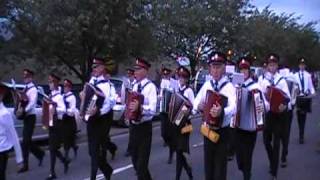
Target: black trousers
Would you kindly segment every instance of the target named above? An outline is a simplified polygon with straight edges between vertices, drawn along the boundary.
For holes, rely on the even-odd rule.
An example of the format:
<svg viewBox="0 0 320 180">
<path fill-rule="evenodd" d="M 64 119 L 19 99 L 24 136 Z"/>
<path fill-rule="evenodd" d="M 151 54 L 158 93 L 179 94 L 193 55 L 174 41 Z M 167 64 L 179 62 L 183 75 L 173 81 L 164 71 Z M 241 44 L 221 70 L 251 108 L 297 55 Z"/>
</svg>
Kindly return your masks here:
<svg viewBox="0 0 320 180">
<path fill-rule="evenodd" d="M 288 112 L 278 113 L 274 113 L 268 112 L 267 115 L 266 119 L 265 126 L 263 133 L 264 144 L 268 155 L 268 157 L 270 164 L 271 173 L 273 176 L 277 176 L 278 169 L 279 163 L 280 140 L 285 134 L 284 130 L 286 126 L 286 113 Z"/>
<path fill-rule="evenodd" d="M 228 154 L 227 150 L 227 146 L 229 139 L 228 129 L 227 128 L 223 128 L 216 131 L 220 136 L 218 143 L 214 143 L 205 137 L 204 138 L 204 153 L 205 173 L 205 180 L 226 180 L 227 172 L 227 154 Z"/>
<path fill-rule="evenodd" d="M 40 147 L 33 143 L 32 140 L 32 136 L 34 131 L 36 120 L 36 115 L 28 115 L 24 118 L 23 123 L 23 131 L 22 150 L 24 162 L 24 166 L 28 167 L 29 161 L 29 152 L 31 152 L 37 159 L 41 159 L 44 155 L 44 151 L 40 149 Z"/>
<path fill-rule="evenodd" d="M 114 153 L 115 153 L 117 149 L 117 145 L 111 141 L 110 134 L 110 130 L 112 125 L 113 117 L 113 112 L 111 109 L 110 112 L 106 114 L 105 118 L 106 124 L 106 132 L 107 134 L 106 139 L 107 143 L 106 141 L 106 147 L 109 152 L 113 154 Z"/>
<path fill-rule="evenodd" d="M 236 132 L 236 154 L 237 162 L 239 170 L 241 170 L 243 174 L 244 180 L 250 180 L 251 176 L 252 163 L 252 159 L 254 148 L 256 143 L 257 133 L 256 131 L 250 132 L 252 131 L 247 131 L 239 129 L 237 129 Z"/>
<path fill-rule="evenodd" d="M 229 133 L 228 149 L 228 157 L 232 158 L 233 157 L 235 153 L 236 137 L 236 129 L 234 128 L 229 127 L 227 128 Z"/>
<path fill-rule="evenodd" d="M 300 139 L 304 139 L 305 124 L 306 120 L 307 113 L 303 111 L 297 110 L 297 117 L 299 129 L 299 137 Z"/>
<path fill-rule="evenodd" d="M 100 116 L 96 116 L 90 117 L 88 122 L 87 125 L 87 134 L 88 138 L 89 154 L 91 158 L 91 173 L 90 178 L 91 180 L 95 180 L 96 178 L 97 173 L 98 169 L 100 169 L 106 178 L 111 174 L 113 170 L 111 166 L 108 164 L 106 156 L 107 150 L 106 140 L 107 136 L 107 122 L 108 114 L 107 114 Z"/>
<path fill-rule="evenodd" d="M 6 170 L 8 159 L 9 150 L 1 152 L 0 153 L 0 180 L 5 180 L 6 178 Z"/>
<path fill-rule="evenodd" d="M 183 151 L 181 150 L 177 150 L 176 153 L 176 180 L 180 180 L 180 178 L 182 171 L 183 167 L 186 171 L 186 172 L 191 179 L 192 175 L 192 171 L 190 165 L 188 163 Z"/>
<path fill-rule="evenodd" d="M 284 162 L 287 160 L 288 150 L 289 143 L 290 139 L 291 126 L 293 115 L 293 110 L 290 110 L 287 112 L 286 119 L 282 119 L 285 120 L 285 125 L 284 134 L 281 139 L 282 145 L 282 150 L 281 161 Z"/>
<path fill-rule="evenodd" d="M 161 124 L 161 135 L 163 139 L 164 142 L 168 145 L 169 151 L 169 159 L 172 159 L 173 153 L 174 153 L 175 145 L 173 134 L 174 134 L 175 128 L 174 128 L 172 123 L 169 120 L 168 113 L 162 113 L 164 112 L 160 113 L 159 117 Z"/>
<path fill-rule="evenodd" d="M 75 148 L 77 146 L 76 143 L 76 135 L 77 127 L 75 117 L 65 115 L 63 118 L 62 123 L 63 139 L 63 143 L 65 152 L 65 156 L 68 160 L 69 156 L 69 151 L 71 147 Z"/>
<path fill-rule="evenodd" d="M 148 168 L 150 154 L 151 150 L 152 134 L 152 123 L 150 120 L 149 122 L 145 122 L 141 124 L 135 125 L 132 124 L 131 134 L 130 136 L 132 144 L 131 155 L 132 161 L 134 168 L 136 171 L 138 180 L 152 180 L 151 175 Z"/>
<path fill-rule="evenodd" d="M 54 126 L 50 127 L 49 128 L 49 142 L 50 160 L 50 173 L 55 175 L 56 174 L 55 171 L 56 158 L 57 158 L 63 163 L 67 162 L 65 158 L 59 150 L 62 144 L 63 138 L 62 131 L 62 127 L 63 123 L 62 120 L 56 120 L 58 121 L 54 122 Z"/>
</svg>

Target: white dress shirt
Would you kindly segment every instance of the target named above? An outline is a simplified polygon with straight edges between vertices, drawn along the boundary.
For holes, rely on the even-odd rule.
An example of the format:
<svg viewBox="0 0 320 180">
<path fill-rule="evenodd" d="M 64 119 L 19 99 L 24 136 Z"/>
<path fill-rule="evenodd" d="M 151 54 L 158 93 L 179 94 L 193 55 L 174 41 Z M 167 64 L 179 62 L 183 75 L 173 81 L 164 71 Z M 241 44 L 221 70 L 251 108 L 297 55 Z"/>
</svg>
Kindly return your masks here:
<svg viewBox="0 0 320 180">
<path fill-rule="evenodd" d="M 71 92 L 68 92 L 64 94 L 63 93 L 63 97 L 66 107 L 66 114 L 69 116 L 75 116 L 76 111 L 77 113 L 76 102 L 76 98 L 74 94 L 70 91 Z"/>
<path fill-rule="evenodd" d="M 229 126 L 230 123 L 232 118 L 236 111 L 236 92 L 235 88 L 232 83 L 231 84 L 228 80 L 228 77 L 224 76 L 218 81 L 218 87 L 220 87 L 224 82 L 228 81 L 228 83 L 218 92 L 220 93 L 228 98 L 227 106 L 223 109 L 224 111 L 224 119 L 221 127 L 225 127 Z M 205 99 L 207 90 L 214 90 L 212 86 L 210 81 L 206 81 L 198 93 L 194 101 L 194 109 L 195 111 L 199 111 L 199 104 L 205 102 Z M 217 82 L 214 79 L 213 78 L 213 83 Z"/>
<path fill-rule="evenodd" d="M 115 103 L 115 90 L 112 90 L 112 86 L 110 82 L 111 81 L 106 80 L 104 76 L 102 75 L 98 77 L 92 77 L 89 83 L 90 83 L 96 86 L 104 95 L 104 101 L 102 106 L 100 110 L 100 114 L 103 115 L 109 112 L 112 108 Z M 97 82 L 94 82 L 95 81 Z"/>
<path fill-rule="evenodd" d="M 7 109 L 4 105 L 3 102 L 0 102 L 0 152 L 3 152 L 9 150 L 10 150 L 13 146 L 15 151 L 16 157 L 16 161 L 17 163 L 21 163 L 23 160 L 21 149 L 19 141 L 14 125 L 14 123 L 12 115 Z"/>
<path fill-rule="evenodd" d="M 36 107 L 37 103 L 38 95 L 37 89 L 34 83 L 33 82 L 29 82 L 31 83 L 26 84 L 25 91 L 26 89 L 26 94 L 28 98 L 28 102 L 29 101 L 25 109 L 26 114 L 29 115 L 34 115 L 36 112 Z"/>
<path fill-rule="evenodd" d="M 57 107 L 56 105 L 56 111 L 58 120 L 62 120 L 63 116 L 64 115 L 66 111 L 66 107 L 64 102 L 63 97 L 60 90 L 54 90 L 50 92 L 52 93 L 51 94 L 50 97 L 53 102 L 56 103 Z"/>
<path fill-rule="evenodd" d="M 285 93 L 287 97 L 291 99 L 290 91 L 289 91 L 287 83 L 285 79 L 277 72 L 273 75 L 271 73 L 267 73 L 265 77 L 262 81 L 260 85 L 261 85 L 262 91 L 265 95 L 267 92 L 267 88 L 272 85 L 272 81 L 273 82 L 275 87 L 281 90 Z M 291 105 L 290 101 L 288 104 L 284 104 L 290 109 Z"/>
<path fill-rule="evenodd" d="M 140 83 L 142 88 L 141 94 L 144 96 L 144 100 L 142 108 L 143 109 L 141 122 L 150 121 L 151 121 L 156 112 L 157 102 L 157 91 L 156 87 L 149 79 L 145 78 L 139 82 L 136 82 L 136 84 L 134 84 L 133 89 L 134 92 L 138 92 L 138 87 Z"/>
<path fill-rule="evenodd" d="M 189 87 L 185 86 L 181 87 L 180 83 L 179 86 L 179 92 L 183 92 L 183 93 L 182 95 L 188 99 L 193 106 L 194 100 L 194 94 L 193 90 Z"/>
<path fill-rule="evenodd" d="M 312 81 L 311 74 L 304 70 L 304 71 L 299 70 L 301 71 L 296 72 L 295 75 L 296 81 L 297 81 L 299 85 L 300 95 L 309 94 L 314 95 L 315 93 L 315 91 Z M 302 78 L 303 77 L 304 88 L 304 92 L 303 93 Z"/>
</svg>

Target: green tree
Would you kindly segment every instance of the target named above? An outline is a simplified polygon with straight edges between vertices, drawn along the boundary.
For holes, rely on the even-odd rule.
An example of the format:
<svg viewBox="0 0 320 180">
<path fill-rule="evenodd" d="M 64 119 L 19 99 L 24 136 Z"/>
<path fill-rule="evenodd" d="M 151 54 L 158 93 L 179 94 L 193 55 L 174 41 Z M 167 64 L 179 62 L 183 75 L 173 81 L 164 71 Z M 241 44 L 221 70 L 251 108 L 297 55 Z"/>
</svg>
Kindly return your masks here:
<svg viewBox="0 0 320 180">
<path fill-rule="evenodd" d="M 146 14 L 143 10 L 144 6 L 138 1 L 114 0 L 75 0 L 29 1 L 13 0 L 10 8 L 18 10 L 16 14 L 12 16 L 12 20 L 15 24 L 16 28 L 16 40 L 24 46 L 15 54 L 22 56 L 37 58 L 40 62 L 48 65 L 53 64 L 57 65 L 64 64 L 83 81 L 87 78 L 90 72 L 91 60 L 94 56 L 110 56 L 118 62 L 122 62 L 129 57 L 149 55 L 144 52 L 152 52 L 153 46 L 151 27 Z"/>
</svg>

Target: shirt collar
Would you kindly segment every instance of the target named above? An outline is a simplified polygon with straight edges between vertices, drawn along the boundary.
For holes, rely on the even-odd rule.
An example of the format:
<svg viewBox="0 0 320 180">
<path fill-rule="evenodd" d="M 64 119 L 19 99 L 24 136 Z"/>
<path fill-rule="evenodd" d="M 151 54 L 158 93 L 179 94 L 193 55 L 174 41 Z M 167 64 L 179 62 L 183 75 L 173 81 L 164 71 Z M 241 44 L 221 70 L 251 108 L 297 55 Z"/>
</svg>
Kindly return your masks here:
<svg viewBox="0 0 320 180">
<path fill-rule="evenodd" d="M 228 77 L 227 76 L 223 76 L 218 80 L 218 85 L 220 85 L 226 81 L 228 81 Z M 215 83 L 217 82 L 217 81 L 212 78 L 214 84 Z"/>
<path fill-rule="evenodd" d="M 252 78 L 248 78 L 243 84 L 246 86 L 253 81 Z"/>
<path fill-rule="evenodd" d="M 55 90 L 51 91 L 51 95 L 55 95 L 60 93 L 60 92 L 59 88 L 58 90 Z"/>
<path fill-rule="evenodd" d="M 64 96 L 68 96 L 72 94 L 72 92 L 70 91 L 66 93 L 65 92 Z"/>
<path fill-rule="evenodd" d="M 139 82 L 136 83 L 140 83 L 142 87 L 143 86 L 149 81 L 147 80 L 149 79 L 145 78 L 143 79 Z"/>
<path fill-rule="evenodd" d="M 35 84 L 32 82 L 30 82 L 26 84 L 26 88 L 29 88 L 33 86 Z"/>
</svg>

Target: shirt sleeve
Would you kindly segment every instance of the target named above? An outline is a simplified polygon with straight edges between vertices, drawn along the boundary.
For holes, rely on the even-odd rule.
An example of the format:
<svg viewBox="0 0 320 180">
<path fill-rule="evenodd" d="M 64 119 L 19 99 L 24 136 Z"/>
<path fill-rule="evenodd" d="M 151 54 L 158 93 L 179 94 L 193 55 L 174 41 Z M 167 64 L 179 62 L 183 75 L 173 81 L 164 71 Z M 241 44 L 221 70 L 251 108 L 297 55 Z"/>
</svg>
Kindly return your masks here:
<svg viewBox="0 0 320 180">
<path fill-rule="evenodd" d="M 13 144 L 14 149 L 16 157 L 16 161 L 17 163 L 21 163 L 23 160 L 21 148 L 19 140 L 15 129 L 12 116 L 9 114 L 7 114 L 5 118 L 7 120 L 6 123 L 4 123 L 6 127 L 9 141 Z"/>
<path fill-rule="evenodd" d="M 199 107 L 200 103 L 203 103 L 205 99 L 206 93 L 206 92 L 208 89 L 208 83 L 206 82 L 201 88 L 194 100 L 193 107 L 193 109 L 194 113 L 198 111 L 199 111 Z"/>
<path fill-rule="evenodd" d="M 143 110 L 142 114 L 145 115 L 155 115 L 156 111 L 157 103 L 157 93 L 155 85 L 151 84 L 149 84 L 148 87 L 147 96 L 144 97 L 147 98 L 148 102 L 149 103 L 145 104 L 142 106 Z"/>
<path fill-rule="evenodd" d="M 113 84 L 110 84 L 110 104 L 112 108 L 116 103 L 116 96 L 117 96 L 115 88 Z"/>
<path fill-rule="evenodd" d="M 73 95 L 68 98 L 69 108 L 67 109 L 67 113 L 72 114 L 74 114 L 76 110 L 76 99 L 74 95 Z"/>
<path fill-rule="evenodd" d="M 315 91 L 312 80 L 311 76 L 309 73 L 308 80 L 308 88 L 310 91 L 310 92 L 312 95 L 315 94 Z"/>
<path fill-rule="evenodd" d="M 30 89 L 29 90 L 27 93 L 28 98 L 29 102 L 26 107 L 25 110 L 27 113 L 32 110 L 32 108 L 36 107 L 38 93 L 36 88 L 34 87 Z"/>
<path fill-rule="evenodd" d="M 224 112 L 226 116 L 231 116 L 235 113 L 236 109 L 236 91 L 232 84 L 230 82 L 229 85 L 225 87 L 226 91 L 224 92 L 227 92 L 223 95 L 226 95 L 228 98 L 228 103 L 226 107 L 224 108 Z"/>
</svg>

